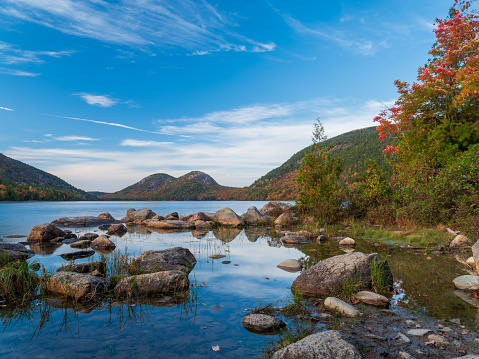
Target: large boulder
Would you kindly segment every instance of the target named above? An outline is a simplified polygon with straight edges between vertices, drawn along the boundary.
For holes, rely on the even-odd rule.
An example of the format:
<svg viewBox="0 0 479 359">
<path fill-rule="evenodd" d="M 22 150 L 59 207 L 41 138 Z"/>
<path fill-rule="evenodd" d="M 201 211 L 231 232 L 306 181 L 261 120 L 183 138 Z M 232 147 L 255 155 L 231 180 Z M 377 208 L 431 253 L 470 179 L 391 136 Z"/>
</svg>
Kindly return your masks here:
<svg viewBox="0 0 479 359">
<path fill-rule="evenodd" d="M 247 225 L 267 225 L 269 222 L 270 217 L 262 215 L 255 206 L 250 206 L 245 214 L 242 216 L 244 221 Z"/>
<path fill-rule="evenodd" d="M 64 217 L 54 220 L 51 224 L 56 226 L 69 227 L 87 227 L 98 226 L 104 224 L 118 223 L 122 222 L 105 218 L 101 218 L 93 216 L 81 216 L 79 217 Z"/>
<path fill-rule="evenodd" d="M 145 209 L 147 208 L 136 210 L 132 209 L 128 209 L 126 215 L 123 219 L 125 221 L 131 222 L 140 221 L 144 221 L 152 218 L 157 215 L 150 209 Z"/>
<path fill-rule="evenodd" d="M 0 266 L 6 262 L 13 262 L 19 260 L 25 260 L 30 258 L 34 256 L 35 252 L 26 248 L 23 244 L 17 243 L 0 242 Z"/>
<path fill-rule="evenodd" d="M 196 212 L 198 213 L 191 214 L 183 218 L 183 220 L 189 222 L 193 222 L 193 223 L 199 220 L 206 222 L 210 221 L 213 219 L 205 213 L 203 212 Z"/>
<path fill-rule="evenodd" d="M 110 235 L 122 236 L 123 235 L 128 231 L 127 227 L 123 224 L 116 224 L 112 225 L 108 228 L 107 233 Z"/>
<path fill-rule="evenodd" d="M 244 225 L 244 222 L 242 218 L 237 215 L 234 211 L 229 208 L 225 208 L 215 212 L 216 221 L 222 225 L 226 226 L 239 227 Z"/>
<path fill-rule="evenodd" d="M 91 243 L 90 247 L 95 250 L 112 250 L 116 248 L 116 246 L 108 237 L 104 235 L 100 235 L 100 236 L 94 239 Z"/>
<path fill-rule="evenodd" d="M 276 218 L 282 214 L 289 205 L 284 204 L 277 202 L 267 202 L 259 211 L 262 215 L 271 217 Z"/>
<path fill-rule="evenodd" d="M 90 300 L 99 297 L 104 293 L 107 283 L 106 279 L 86 274 L 65 271 L 61 271 L 52 275 L 46 283 L 46 290 L 60 295 L 64 295 L 77 300 Z"/>
<path fill-rule="evenodd" d="M 97 216 L 98 218 L 105 219 L 112 221 L 115 221 L 115 218 L 108 212 L 104 212 Z"/>
<path fill-rule="evenodd" d="M 256 333 L 265 333 L 265 334 L 277 332 L 282 328 L 286 326 L 286 323 L 279 319 L 273 316 L 262 314 L 251 314 L 246 316 L 242 319 L 242 323 L 245 329 L 251 332 Z"/>
<path fill-rule="evenodd" d="M 345 283 L 354 280 L 361 289 L 368 289 L 371 285 L 372 281 L 371 274 L 371 268 L 374 261 L 381 260 L 379 255 L 375 253 L 369 255 L 359 252 L 354 252 L 346 254 L 332 257 L 321 261 L 301 273 L 293 283 L 291 287 L 293 291 L 299 290 L 308 296 L 325 296 L 339 292 Z M 383 268 L 383 272 L 390 285 L 392 285 L 392 275 L 389 267 L 386 263 Z"/>
<path fill-rule="evenodd" d="M 34 226 L 27 237 L 27 241 L 40 242 L 47 242 L 58 237 L 65 237 L 66 233 L 52 224 L 44 223 L 46 224 L 38 225 Z"/>
<path fill-rule="evenodd" d="M 132 274 L 143 274 L 164 271 L 183 271 L 189 273 L 194 267 L 196 263 L 196 259 L 189 249 L 180 247 L 176 247 L 157 251 L 152 250 L 143 252 L 130 266 L 129 271 Z"/>
<path fill-rule="evenodd" d="M 167 230 L 189 230 L 194 229 L 196 228 L 195 224 L 191 222 L 187 222 L 179 220 L 160 220 L 162 221 L 155 220 L 151 220 L 146 223 L 147 227 L 151 228 Z"/>
<path fill-rule="evenodd" d="M 351 344 L 343 339 L 338 331 L 328 331 L 310 335 L 305 338 L 290 345 L 274 353 L 273 359 L 354 359 L 360 359 L 361 356 L 357 349 Z"/>
<path fill-rule="evenodd" d="M 278 216 L 274 222 L 275 225 L 280 226 L 290 226 L 297 222 L 297 218 L 288 213 L 283 213 L 279 217 Z"/>
<path fill-rule="evenodd" d="M 465 246 L 471 246 L 473 243 L 469 238 L 463 235 L 458 235 L 449 243 L 449 247 L 451 248 Z"/>
<path fill-rule="evenodd" d="M 149 297 L 160 296 L 172 293 L 180 293 L 189 289 L 189 283 L 187 274 L 183 271 L 174 271 L 165 271 L 131 276 L 121 279 L 114 289 L 116 295 L 121 298 L 128 298 Z"/>
</svg>

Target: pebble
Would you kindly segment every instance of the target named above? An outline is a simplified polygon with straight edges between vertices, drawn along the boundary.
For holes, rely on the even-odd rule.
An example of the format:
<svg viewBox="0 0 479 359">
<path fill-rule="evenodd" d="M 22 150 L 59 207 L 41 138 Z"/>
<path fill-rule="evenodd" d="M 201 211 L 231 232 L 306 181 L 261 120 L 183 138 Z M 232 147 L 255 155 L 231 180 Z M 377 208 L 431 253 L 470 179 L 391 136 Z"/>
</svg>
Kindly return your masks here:
<svg viewBox="0 0 479 359">
<path fill-rule="evenodd" d="M 429 329 L 410 329 L 407 333 L 408 335 L 417 336 L 423 336 L 431 332 L 433 332 Z"/>
</svg>

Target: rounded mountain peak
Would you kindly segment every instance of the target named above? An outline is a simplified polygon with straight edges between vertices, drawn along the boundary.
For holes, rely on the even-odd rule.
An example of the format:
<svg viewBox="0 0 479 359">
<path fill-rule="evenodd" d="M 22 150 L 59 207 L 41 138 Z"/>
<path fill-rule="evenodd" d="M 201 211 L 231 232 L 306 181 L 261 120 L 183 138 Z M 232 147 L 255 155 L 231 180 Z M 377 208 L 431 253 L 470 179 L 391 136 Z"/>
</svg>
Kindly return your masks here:
<svg viewBox="0 0 479 359">
<path fill-rule="evenodd" d="M 194 171 L 187 174 L 187 179 L 190 180 L 194 180 L 199 181 L 207 185 L 218 185 L 218 184 L 212 177 L 205 173 L 200 171 Z"/>
</svg>

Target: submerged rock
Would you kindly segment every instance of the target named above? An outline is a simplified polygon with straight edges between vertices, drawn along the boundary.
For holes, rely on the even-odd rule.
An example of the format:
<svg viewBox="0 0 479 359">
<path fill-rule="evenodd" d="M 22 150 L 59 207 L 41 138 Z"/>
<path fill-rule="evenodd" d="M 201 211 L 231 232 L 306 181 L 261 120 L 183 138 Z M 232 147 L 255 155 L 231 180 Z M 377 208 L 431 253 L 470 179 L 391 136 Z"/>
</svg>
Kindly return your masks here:
<svg viewBox="0 0 479 359">
<path fill-rule="evenodd" d="M 182 271 L 188 273 L 193 269 L 196 263 L 196 259 L 189 249 L 180 247 L 176 247 L 157 251 L 152 250 L 143 252 L 130 266 L 129 271 L 132 274 L 143 274 L 164 271 Z"/>
<path fill-rule="evenodd" d="M 357 349 L 351 344 L 342 338 L 340 332 L 331 330 L 310 335 L 305 338 L 286 347 L 274 353 L 273 359 L 356 359 L 360 359 L 361 356 Z"/>
<path fill-rule="evenodd" d="M 106 279 L 86 274 L 71 272 L 61 271 L 52 275 L 46 283 L 46 289 L 47 291 L 67 296 L 76 300 L 90 300 L 98 297 L 103 294 L 107 284 Z"/>
<path fill-rule="evenodd" d="M 65 237 L 66 233 L 52 224 L 44 223 L 46 224 L 38 225 L 34 226 L 27 237 L 27 241 L 42 242 L 47 242 L 58 237 Z"/>
<path fill-rule="evenodd" d="M 242 323 L 245 329 L 251 332 L 256 333 L 261 333 L 268 334 L 273 333 L 278 331 L 282 328 L 286 326 L 286 323 L 276 317 L 262 314 L 251 314 L 246 316 L 242 319 Z"/>
<path fill-rule="evenodd" d="M 279 268 L 289 272 L 296 272 L 301 270 L 302 269 L 302 265 L 298 260 L 294 259 L 287 259 L 276 266 Z"/>
<path fill-rule="evenodd" d="M 79 251 L 61 254 L 59 256 L 66 260 L 74 260 L 76 259 L 89 257 L 96 253 L 92 250 L 83 250 Z"/>
<path fill-rule="evenodd" d="M 341 314 L 342 315 L 349 317 L 356 317 L 360 315 L 360 312 L 355 308 L 351 305 L 337 298 L 333 297 L 327 297 L 324 302 L 324 306 L 329 309 L 337 312 Z"/>
</svg>

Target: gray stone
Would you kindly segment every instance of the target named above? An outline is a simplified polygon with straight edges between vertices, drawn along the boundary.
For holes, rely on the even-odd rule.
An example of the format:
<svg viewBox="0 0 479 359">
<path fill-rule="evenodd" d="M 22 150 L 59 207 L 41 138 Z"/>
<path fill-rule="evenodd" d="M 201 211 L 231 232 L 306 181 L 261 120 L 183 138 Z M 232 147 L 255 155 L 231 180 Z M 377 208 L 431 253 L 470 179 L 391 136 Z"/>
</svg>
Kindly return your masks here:
<svg viewBox="0 0 479 359">
<path fill-rule="evenodd" d="M 288 271 L 295 272 L 299 271 L 302 269 L 302 265 L 298 260 L 294 259 L 288 259 L 284 261 L 277 265 L 278 268 Z"/>
<path fill-rule="evenodd" d="M 261 314 L 251 314 L 246 316 L 242 319 L 242 323 L 245 328 L 249 331 L 256 333 L 272 333 L 276 332 L 287 325 L 281 320 L 275 317 L 267 315 Z"/>
<path fill-rule="evenodd" d="M 350 317 L 355 317 L 360 316 L 360 312 L 355 308 L 351 305 L 337 298 L 333 297 L 327 297 L 324 302 L 324 306 L 329 309 L 337 312 L 345 316 Z"/>
<path fill-rule="evenodd" d="M 361 291 L 357 293 L 356 294 L 356 298 L 360 300 L 361 302 L 372 305 L 382 307 L 386 307 L 390 304 L 389 299 L 382 295 L 373 292 L 367 291 Z"/>
<path fill-rule="evenodd" d="M 125 298 L 152 297 L 161 296 L 172 293 L 181 293 L 189 289 L 189 283 L 187 275 L 184 271 L 176 271 L 165 271 L 131 276 L 121 279 L 114 289 L 116 295 L 121 298 Z"/>
<path fill-rule="evenodd" d="M 27 237 L 27 241 L 42 242 L 47 242 L 58 237 L 65 237 L 66 233 L 52 224 L 44 223 L 46 224 L 38 225 L 34 226 Z"/>
<path fill-rule="evenodd" d="M 473 354 L 468 354 L 464 356 L 461 356 L 453 358 L 454 359 L 479 359 L 479 355 Z"/>
<path fill-rule="evenodd" d="M 398 359 L 416 359 L 413 356 L 406 352 L 401 351 L 401 352 L 398 353 L 397 358 Z"/>
<path fill-rule="evenodd" d="M 123 219 L 125 221 L 132 222 L 139 221 L 139 222 L 151 219 L 157 214 L 150 209 L 145 209 L 147 208 L 137 210 L 130 208 L 129 210 L 128 208 L 126 215 Z"/>
<path fill-rule="evenodd" d="M 398 332 L 397 335 L 397 337 L 395 338 L 397 341 L 396 345 L 397 344 L 409 344 L 411 341 L 407 336 L 400 332 Z"/>
<path fill-rule="evenodd" d="M 51 224 L 56 226 L 69 227 L 89 227 L 103 225 L 101 224 L 121 223 L 121 221 L 112 220 L 103 218 L 99 218 L 94 216 L 81 216 L 79 217 L 64 217 L 54 220 Z"/>
<path fill-rule="evenodd" d="M 459 289 L 464 290 L 478 290 L 479 288 L 479 276 L 473 275 L 464 275 L 458 277 L 453 280 L 454 285 Z"/>
<path fill-rule="evenodd" d="M 13 262 L 19 260 L 25 260 L 30 258 L 34 256 L 35 252 L 26 248 L 23 244 L 17 243 L 0 242 L 0 265 L 2 261 Z"/>
<path fill-rule="evenodd" d="M 407 333 L 408 335 L 421 337 L 426 335 L 432 332 L 432 330 L 424 328 L 419 328 L 421 329 L 411 329 L 407 331 Z"/>
<path fill-rule="evenodd" d="M 243 216 L 243 218 L 244 222 L 248 225 L 264 225 L 268 224 L 269 220 L 269 217 L 262 215 L 255 206 L 251 206 Z"/>
<path fill-rule="evenodd" d="M 436 345 L 441 346 L 446 346 L 450 344 L 448 340 L 444 337 L 440 335 L 433 334 L 429 334 L 427 338 L 428 341 L 434 341 Z"/>
<path fill-rule="evenodd" d="M 273 359 L 360 359 L 361 355 L 354 346 L 343 339 L 338 331 L 328 331 L 310 335 L 305 338 L 286 347 L 274 353 Z"/>
<path fill-rule="evenodd" d="M 143 274 L 162 271 L 183 271 L 189 273 L 194 267 L 196 263 L 196 259 L 189 249 L 178 247 L 155 251 L 152 250 L 143 252 L 131 265 L 129 269 L 131 274 Z"/>
<path fill-rule="evenodd" d="M 107 284 L 106 279 L 90 275 L 72 272 L 61 271 L 52 275 L 46 283 L 46 290 L 61 295 L 65 295 L 76 300 L 90 300 L 100 296 L 103 294 Z"/>
</svg>

